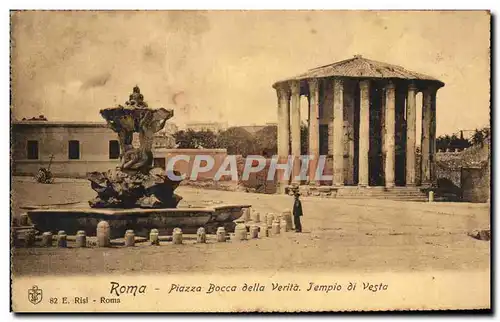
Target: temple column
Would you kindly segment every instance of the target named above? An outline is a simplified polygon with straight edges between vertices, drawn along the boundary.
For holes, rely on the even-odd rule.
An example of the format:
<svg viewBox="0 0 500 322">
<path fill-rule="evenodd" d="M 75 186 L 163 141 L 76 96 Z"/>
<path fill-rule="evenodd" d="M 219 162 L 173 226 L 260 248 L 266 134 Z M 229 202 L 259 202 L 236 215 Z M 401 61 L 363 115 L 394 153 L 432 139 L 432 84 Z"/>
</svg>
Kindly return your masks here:
<svg viewBox="0 0 500 322">
<path fill-rule="evenodd" d="M 395 102 L 395 164 L 395 185 L 399 185 L 403 186 L 406 180 L 406 123 L 405 112 L 407 93 L 408 91 L 405 85 L 401 84 L 396 87 Z"/>
<path fill-rule="evenodd" d="M 354 111 L 355 107 L 354 96 L 354 85 L 350 82 L 347 86 L 344 80 L 344 115 L 347 125 L 344 131 L 344 136 L 347 140 L 347 146 L 346 148 L 348 157 L 345 163 L 344 161 L 344 167 L 345 181 L 347 185 L 354 185 Z"/>
<path fill-rule="evenodd" d="M 278 151 L 278 155 L 280 164 L 285 164 L 290 153 L 290 94 L 288 88 L 282 85 L 277 88 L 278 104 L 278 131 L 277 135 Z M 283 178 L 284 171 L 278 171 L 279 175 L 278 177 L 279 189 L 280 193 L 284 193 L 284 188 L 289 182 L 289 178 Z"/>
<path fill-rule="evenodd" d="M 290 83 L 291 91 L 291 97 L 290 101 L 291 109 L 291 154 L 294 158 L 292 175 L 292 182 L 299 185 L 300 181 L 297 177 L 300 173 L 300 159 L 301 149 L 300 126 L 300 84 L 297 80 Z"/>
<path fill-rule="evenodd" d="M 436 183 L 437 178 L 436 177 L 435 164 L 436 142 L 436 96 L 437 88 L 431 88 L 431 92 L 430 94 L 431 98 L 430 119 L 430 128 L 429 132 L 430 140 L 429 138 L 430 143 L 430 147 L 429 151 L 430 157 L 429 156 L 430 166 L 430 179 L 431 183 Z"/>
<path fill-rule="evenodd" d="M 369 88 L 369 80 L 364 80 L 359 82 L 360 90 L 360 108 L 359 131 L 359 144 L 358 177 L 358 186 L 368 186 L 369 170 L 369 139 L 370 141 L 369 124 L 370 119 L 369 116 L 369 101 L 370 97 Z"/>
<path fill-rule="evenodd" d="M 319 98 L 318 79 L 312 79 L 308 81 L 309 89 L 309 137 L 309 154 L 310 158 L 309 165 L 309 182 L 312 186 L 317 184 L 316 177 L 316 168 L 318 163 L 319 155 Z"/>
<path fill-rule="evenodd" d="M 278 155 L 281 157 L 287 157 L 290 153 L 289 149 L 290 137 L 290 105 L 289 101 L 290 95 L 287 88 L 283 87 L 279 87 L 277 90 L 278 102 L 278 149 Z"/>
<path fill-rule="evenodd" d="M 382 164 L 380 170 L 384 172 L 383 178 L 385 183 L 385 167 L 386 153 L 387 149 L 385 144 L 386 134 L 385 113 L 386 115 L 386 89 L 385 87 L 381 87 L 381 105 L 380 110 L 381 136 L 381 140 L 380 138 L 382 149 L 381 148 L 382 158 Z"/>
<path fill-rule="evenodd" d="M 386 150 L 385 167 L 385 186 L 389 188 L 394 187 L 395 175 L 395 86 L 391 81 L 386 87 L 385 104 L 385 131 L 384 146 Z"/>
<path fill-rule="evenodd" d="M 344 185 L 343 160 L 344 153 L 343 112 L 343 84 L 342 80 L 338 79 L 334 79 L 333 86 L 333 90 L 334 94 L 333 101 L 333 179 L 332 184 L 336 186 L 340 186 Z"/>
<path fill-rule="evenodd" d="M 431 131 L 432 123 L 432 106 L 435 99 L 435 93 L 434 89 L 426 88 L 423 92 L 422 120 L 422 127 L 421 150 L 421 171 L 422 185 L 429 185 L 432 183 L 431 172 L 431 145 L 432 135 Z"/>
<path fill-rule="evenodd" d="M 416 182 L 416 98 L 417 90 L 415 84 L 410 84 L 408 88 L 407 104 L 406 108 L 407 130 L 406 155 L 406 186 L 414 186 Z"/>
</svg>

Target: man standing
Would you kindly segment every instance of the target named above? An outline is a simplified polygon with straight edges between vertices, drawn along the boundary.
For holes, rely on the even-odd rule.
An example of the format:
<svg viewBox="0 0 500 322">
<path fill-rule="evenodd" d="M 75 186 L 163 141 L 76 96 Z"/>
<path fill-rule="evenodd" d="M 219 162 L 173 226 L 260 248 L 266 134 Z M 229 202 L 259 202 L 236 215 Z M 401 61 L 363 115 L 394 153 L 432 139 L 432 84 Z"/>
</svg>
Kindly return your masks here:
<svg viewBox="0 0 500 322">
<path fill-rule="evenodd" d="M 293 210 L 294 223 L 296 232 L 302 232 L 302 227 L 301 223 L 300 218 L 303 215 L 301 202 L 299 198 L 300 194 L 297 190 L 294 194 L 295 198 Z"/>
</svg>

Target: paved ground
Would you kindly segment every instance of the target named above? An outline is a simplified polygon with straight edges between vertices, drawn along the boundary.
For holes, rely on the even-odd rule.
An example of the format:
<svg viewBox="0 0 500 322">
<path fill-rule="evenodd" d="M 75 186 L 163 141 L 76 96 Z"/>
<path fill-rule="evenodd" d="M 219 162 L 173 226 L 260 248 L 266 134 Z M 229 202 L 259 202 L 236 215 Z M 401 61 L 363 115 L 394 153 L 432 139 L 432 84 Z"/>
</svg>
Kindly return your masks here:
<svg viewBox="0 0 500 322">
<path fill-rule="evenodd" d="M 297 271 L 339 271 L 343 270 L 368 272 L 387 271 L 400 271 L 489 269 L 490 257 L 490 242 L 475 240 L 466 234 L 473 229 L 489 229 L 489 204 L 449 203 L 430 203 L 372 200 L 321 199 L 316 197 L 303 198 L 304 215 L 303 219 L 304 233 L 300 234 L 290 233 L 285 236 L 238 243 L 214 243 L 203 245 L 166 245 L 158 247 L 144 246 L 114 249 L 66 249 L 20 248 L 13 251 L 13 274 L 18 275 L 124 273 L 182 272 L 191 271 L 203 272 L 244 270 Z M 43 204 L 84 201 L 93 198 L 94 194 L 85 180 L 59 180 L 51 185 L 37 184 L 26 178 L 14 178 L 13 185 L 12 207 L 15 215 L 20 213 L 19 206 L 29 204 Z M 181 187 L 176 191 L 185 198 L 184 202 L 207 200 L 219 200 L 232 203 L 251 203 L 254 210 L 261 213 L 281 211 L 292 206 L 293 199 L 287 196 L 218 191 Z"/>
</svg>

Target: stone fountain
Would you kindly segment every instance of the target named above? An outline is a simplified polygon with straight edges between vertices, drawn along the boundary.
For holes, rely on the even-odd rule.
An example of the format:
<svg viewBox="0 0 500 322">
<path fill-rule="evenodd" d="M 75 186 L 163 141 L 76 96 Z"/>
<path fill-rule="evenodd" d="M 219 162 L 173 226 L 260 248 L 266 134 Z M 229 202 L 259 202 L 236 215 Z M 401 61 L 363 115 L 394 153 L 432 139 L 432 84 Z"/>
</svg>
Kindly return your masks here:
<svg viewBox="0 0 500 322">
<path fill-rule="evenodd" d="M 98 193 L 97 197 L 89 202 L 91 208 L 175 208 L 182 198 L 173 193 L 181 181 L 171 181 L 164 169 L 152 167 L 153 161 L 153 155 L 152 151 L 154 134 L 163 128 L 167 120 L 173 117 L 173 111 L 162 108 L 156 109 L 149 108 L 137 85 L 125 104 L 101 110 L 100 113 L 107 122 L 108 126 L 118 135 L 121 153 L 121 164 L 118 168 L 104 172 L 92 172 L 88 174 L 92 189 Z M 138 133 L 140 146 L 136 148 L 132 145 L 134 133 Z"/>
<path fill-rule="evenodd" d="M 210 207 L 193 207 L 181 208 L 177 207 L 182 198 L 174 192 L 181 182 L 170 179 L 167 171 L 173 171 L 176 176 L 181 175 L 175 171 L 153 168 L 153 135 L 163 128 L 167 120 L 173 117 L 173 111 L 162 108 L 154 109 L 149 107 L 136 85 L 126 104 L 100 110 L 100 113 L 112 130 L 118 134 L 121 154 L 119 166 L 104 172 L 90 172 L 87 176 L 93 190 L 97 193 L 96 197 L 88 202 L 89 206 L 48 205 L 23 207 L 37 230 L 55 232 L 62 230 L 69 234 L 75 234 L 79 230 L 84 230 L 89 235 L 95 234 L 98 222 L 104 220 L 109 222 L 112 237 L 122 237 L 126 230 L 133 229 L 137 235 L 147 237 L 149 230 L 155 228 L 169 234 L 176 226 L 187 232 L 194 232 L 200 227 L 204 227 L 208 233 L 215 233 L 217 227 L 224 226 L 227 231 L 234 231 L 234 221 L 242 216 L 243 208 L 249 208 L 251 205 L 221 204 Z M 132 145 L 134 134 L 139 134 L 139 148 Z"/>
</svg>

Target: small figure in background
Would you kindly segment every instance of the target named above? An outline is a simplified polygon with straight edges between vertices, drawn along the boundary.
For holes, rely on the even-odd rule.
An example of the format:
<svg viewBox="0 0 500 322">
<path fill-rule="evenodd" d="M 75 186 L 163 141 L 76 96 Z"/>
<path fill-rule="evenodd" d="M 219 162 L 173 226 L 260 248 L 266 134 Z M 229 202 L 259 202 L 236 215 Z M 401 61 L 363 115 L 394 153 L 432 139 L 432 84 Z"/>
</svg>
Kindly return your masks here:
<svg viewBox="0 0 500 322">
<path fill-rule="evenodd" d="M 299 198 L 301 194 L 297 191 L 295 191 L 294 194 L 295 199 L 293 209 L 293 213 L 294 221 L 295 231 L 299 233 L 302 232 L 302 227 L 301 223 L 300 218 L 303 214 L 301 202 Z"/>
<path fill-rule="evenodd" d="M 53 158 L 54 160 L 54 156 L 55 155 L 51 154 L 50 159 L 48 166 L 48 168 L 45 168 L 41 167 L 35 177 L 36 182 L 46 184 L 50 184 L 54 182 L 54 179 L 51 171 L 50 170 L 51 165 Z"/>
</svg>

